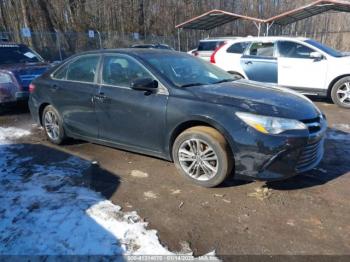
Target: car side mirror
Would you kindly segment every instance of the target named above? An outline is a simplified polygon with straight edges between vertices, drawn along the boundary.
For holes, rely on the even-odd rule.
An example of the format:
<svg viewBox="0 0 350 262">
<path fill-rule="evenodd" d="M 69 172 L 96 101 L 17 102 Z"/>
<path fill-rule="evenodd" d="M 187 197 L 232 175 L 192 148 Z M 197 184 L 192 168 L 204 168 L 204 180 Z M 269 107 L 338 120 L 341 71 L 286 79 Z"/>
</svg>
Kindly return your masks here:
<svg viewBox="0 0 350 262">
<path fill-rule="evenodd" d="M 158 88 L 158 82 L 155 80 L 151 78 L 141 78 L 137 79 L 131 83 L 131 88 L 135 90 L 146 91 L 150 91 L 152 92 Z"/>
<path fill-rule="evenodd" d="M 313 52 L 311 53 L 310 54 L 310 58 L 314 59 L 314 61 L 320 61 L 324 59 L 322 58 L 324 58 L 322 54 L 318 52 Z"/>
</svg>

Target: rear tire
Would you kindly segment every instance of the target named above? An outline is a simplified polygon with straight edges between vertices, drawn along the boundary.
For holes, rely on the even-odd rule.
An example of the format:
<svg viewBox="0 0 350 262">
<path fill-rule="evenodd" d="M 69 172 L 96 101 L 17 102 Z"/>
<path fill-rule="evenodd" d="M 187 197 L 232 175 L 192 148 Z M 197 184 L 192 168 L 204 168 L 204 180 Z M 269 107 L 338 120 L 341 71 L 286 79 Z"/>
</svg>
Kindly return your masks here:
<svg viewBox="0 0 350 262">
<path fill-rule="evenodd" d="M 341 79 L 334 84 L 331 91 L 331 97 L 333 102 L 339 106 L 345 108 L 350 109 L 350 77 L 345 77 Z"/>
<path fill-rule="evenodd" d="M 46 135 L 48 139 L 51 143 L 59 145 L 64 143 L 63 142 L 67 139 L 63 126 L 63 122 L 61 117 L 58 112 L 53 106 L 49 105 L 45 107 L 45 108 L 42 115 L 42 124 Z"/>
<path fill-rule="evenodd" d="M 223 135 L 213 128 L 204 126 L 198 126 L 187 129 L 177 137 L 173 145 L 172 155 L 176 167 L 181 174 L 195 184 L 205 187 L 214 187 L 222 183 L 231 173 L 233 166 L 233 158 L 228 144 Z"/>
</svg>

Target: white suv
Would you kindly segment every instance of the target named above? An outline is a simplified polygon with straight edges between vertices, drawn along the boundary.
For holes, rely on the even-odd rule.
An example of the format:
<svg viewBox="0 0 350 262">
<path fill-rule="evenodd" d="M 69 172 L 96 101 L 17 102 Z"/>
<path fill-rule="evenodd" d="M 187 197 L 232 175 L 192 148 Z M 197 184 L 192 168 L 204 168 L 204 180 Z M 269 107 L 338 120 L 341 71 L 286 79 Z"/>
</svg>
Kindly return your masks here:
<svg viewBox="0 0 350 262">
<path fill-rule="evenodd" d="M 277 37 L 248 37 L 230 41 L 218 48 L 212 55 L 210 61 L 225 70 L 231 73 L 250 80 L 272 83 L 291 88 L 307 95 L 317 95 L 331 97 L 334 103 L 342 107 L 350 108 L 350 54 L 341 53 L 314 40 L 303 38 Z"/>
</svg>

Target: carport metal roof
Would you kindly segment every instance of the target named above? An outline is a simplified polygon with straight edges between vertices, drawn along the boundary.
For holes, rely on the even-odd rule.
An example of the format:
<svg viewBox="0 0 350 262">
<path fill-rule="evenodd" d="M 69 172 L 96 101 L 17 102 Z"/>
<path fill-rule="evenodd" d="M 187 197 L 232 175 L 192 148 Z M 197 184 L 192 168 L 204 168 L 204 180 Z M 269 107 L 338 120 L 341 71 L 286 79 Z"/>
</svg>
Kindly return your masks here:
<svg viewBox="0 0 350 262">
<path fill-rule="evenodd" d="M 350 12 L 350 2 L 346 1 L 332 0 L 318 0 L 318 1 L 302 7 L 294 9 L 268 19 L 264 20 L 265 23 L 270 24 L 272 23 L 278 25 L 284 26 L 319 14 L 330 11 L 345 12 Z"/>
<path fill-rule="evenodd" d="M 220 10 L 215 9 L 193 18 L 180 24 L 176 26 L 176 28 L 181 29 L 186 29 L 205 30 L 209 30 L 227 23 L 237 20 L 247 20 L 257 23 L 255 24 L 260 24 L 264 22 L 264 20 L 247 16 L 241 15 Z"/>
<path fill-rule="evenodd" d="M 350 12 L 350 2 L 342 0 L 317 0 L 317 1 L 305 6 L 300 7 L 283 13 L 279 15 L 272 17 L 268 19 L 261 19 L 237 14 L 215 9 L 193 18 L 180 24 L 175 28 L 182 29 L 209 30 L 227 23 L 237 20 L 245 20 L 252 21 L 257 26 L 259 31 L 261 24 L 267 24 L 268 26 L 274 24 L 284 26 L 319 14 L 330 11 L 345 12 Z"/>
</svg>

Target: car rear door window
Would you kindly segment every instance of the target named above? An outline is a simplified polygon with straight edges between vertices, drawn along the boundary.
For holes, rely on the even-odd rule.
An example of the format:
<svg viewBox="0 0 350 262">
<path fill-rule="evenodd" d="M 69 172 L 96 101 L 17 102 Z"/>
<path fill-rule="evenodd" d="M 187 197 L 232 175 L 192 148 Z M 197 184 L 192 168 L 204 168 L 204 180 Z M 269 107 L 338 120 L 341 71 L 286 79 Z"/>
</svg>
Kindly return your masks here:
<svg viewBox="0 0 350 262">
<path fill-rule="evenodd" d="M 132 81 L 133 83 L 136 79 L 143 78 L 153 78 L 149 72 L 139 63 L 133 59 L 126 56 L 110 55 L 112 56 L 105 56 L 103 64 L 102 80 L 102 84 L 118 86 L 125 87 L 131 87 Z"/>
<path fill-rule="evenodd" d="M 249 54 L 250 56 L 267 57 L 273 57 L 274 55 L 274 43 L 270 42 L 256 42 L 252 44 L 249 50 Z"/>
<path fill-rule="evenodd" d="M 198 49 L 196 50 L 201 51 L 213 51 L 217 49 L 217 48 L 225 43 L 225 41 L 201 41 L 199 44 Z"/>
<path fill-rule="evenodd" d="M 227 49 L 227 53 L 242 54 L 243 54 L 246 49 L 250 43 L 248 42 L 243 42 L 239 43 L 236 43 L 232 45 Z"/>
<path fill-rule="evenodd" d="M 60 68 L 55 72 L 54 72 L 52 76 L 53 76 L 54 79 L 61 80 L 65 80 L 67 75 L 68 65 L 66 65 Z"/>
<path fill-rule="evenodd" d="M 84 56 L 79 58 L 73 62 L 69 64 L 67 72 L 67 76 L 66 78 L 67 80 L 83 82 L 89 83 L 93 83 L 94 81 L 97 70 L 98 60 L 99 62 L 99 56 L 97 55 L 93 55 L 89 56 Z"/>
<path fill-rule="evenodd" d="M 310 59 L 311 53 L 315 52 L 316 51 L 302 44 L 294 42 L 288 41 L 281 41 L 279 42 L 278 43 L 278 48 L 280 57 L 290 58 L 309 59 Z"/>
</svg>

